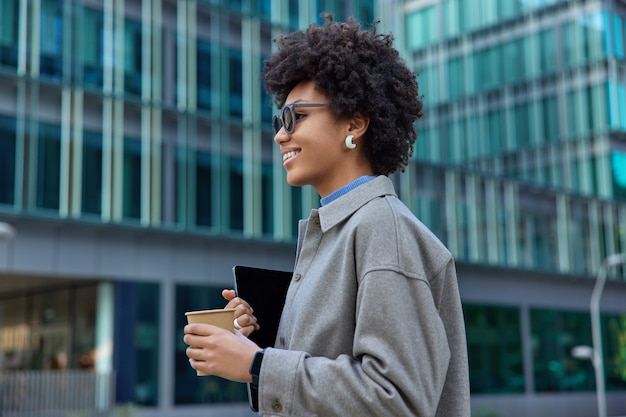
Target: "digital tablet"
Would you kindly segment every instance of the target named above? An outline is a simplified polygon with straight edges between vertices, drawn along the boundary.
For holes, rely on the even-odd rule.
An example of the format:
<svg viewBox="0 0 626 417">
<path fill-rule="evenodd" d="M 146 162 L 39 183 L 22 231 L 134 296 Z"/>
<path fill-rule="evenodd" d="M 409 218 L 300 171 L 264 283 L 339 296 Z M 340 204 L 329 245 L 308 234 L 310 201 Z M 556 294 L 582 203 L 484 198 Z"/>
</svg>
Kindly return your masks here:
<svg viewBox="0 0 626 417">
<path fill-rule="evenodd" d="M 260 329 L 252 333 L 249 338 L 262 348 L 270 347 L 274 345 L 278 330 L 279 323 L 289 284 L 292 276 L 292 272 L 265 269 L 238 265 L 233 267 L 233 271 L 235 283 L 235 290 L 238 296 L 248 302 L 253 309 Z M 251 383 L 247 384 L 249 404 L 253 411 L 258 412 L 258 393 Z"/>
<path fill-rule="evenodd" d="M 254 311 L 260 329 L 252 333 L 249 338 L 262 348 L 273 347 L 275 342 L 279 323 L 287 292 L 292 276 L 291 272 L 236 265 L 233 269 L 235 284 L 235 289 L 237 296 L 247 301 Z"/>
</svg>

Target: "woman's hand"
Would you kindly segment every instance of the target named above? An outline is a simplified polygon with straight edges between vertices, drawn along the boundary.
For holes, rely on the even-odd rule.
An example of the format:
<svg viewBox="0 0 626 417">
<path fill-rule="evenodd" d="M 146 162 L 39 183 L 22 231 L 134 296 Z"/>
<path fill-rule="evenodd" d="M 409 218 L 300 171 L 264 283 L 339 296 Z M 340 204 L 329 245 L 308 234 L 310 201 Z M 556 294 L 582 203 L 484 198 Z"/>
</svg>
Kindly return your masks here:
<svg viewBox="0 0 626 417">
<path fill-rule="evenodd" d="M 226 289 L 222 291 L 222 296 L 229 302 L 224 308 L 235 308 L 235 318 L 237 322 L 241 327 L 240 331 L 245 336 L 249 336 L 254 331 L 259 329 L 260 327 L 257 322 L 256 318 L 253 314 L 253 310 L 249 304 L 244 300 L 236 296 L 235 290 Z"/>
<path fill-rule="evenodd" d="M 205 324 L 196 323 L 186 325 L 184 329 L 184 342 L 189 345 L 186 351 L 191 367 L 209 375 L 216 375 L 236 382 L 251 382 L 251 377 L 249 369 L 255 354 L 261 348 L 247 338 L 242 331 L 236 330 L 234 334 L 229 331 L 216 326 Z"/>
</svg>

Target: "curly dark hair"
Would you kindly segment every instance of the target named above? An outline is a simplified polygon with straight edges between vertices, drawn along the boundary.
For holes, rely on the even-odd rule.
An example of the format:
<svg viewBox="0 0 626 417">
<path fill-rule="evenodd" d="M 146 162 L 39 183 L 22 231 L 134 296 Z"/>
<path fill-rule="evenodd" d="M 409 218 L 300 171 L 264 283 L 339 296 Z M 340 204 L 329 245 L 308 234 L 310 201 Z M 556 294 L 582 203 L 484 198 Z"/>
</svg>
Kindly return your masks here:
<svg viewBox="0 0 626 417">
<path fill-rule="evenodd" d="M 344 23 L 333 22 L 333 15 L 323 14 L 326 23 L 320 27 L 312 23 L 306 30 L 278 36 L 275 40 L 279 48 L 264 63 L 264 73 L 265 87 L 274 104 L 279 108 L 283 106 L 289 93 L 296 85 L 305 80 L 313 80 L 317 88 L 329 96 L 332 110 L 339 118 L 350 118 L 358 114 L 369 117 L 370 121 L 365 137 L 365 151 L 376 175 L 387 175 L 398 170 L 404 171 L 413 152 L 413 146 L 417 136 L 414 124 L 415 120 L 422 116 L 422 103 L 415 74 L 410 71 L 401 59 L 397 50 L 392 45 L 394 37 L 390 34 L 377 34 L 375 22 L 371 30 L 363 30 L 354 18 L 350 18 Z"/>
</svg>

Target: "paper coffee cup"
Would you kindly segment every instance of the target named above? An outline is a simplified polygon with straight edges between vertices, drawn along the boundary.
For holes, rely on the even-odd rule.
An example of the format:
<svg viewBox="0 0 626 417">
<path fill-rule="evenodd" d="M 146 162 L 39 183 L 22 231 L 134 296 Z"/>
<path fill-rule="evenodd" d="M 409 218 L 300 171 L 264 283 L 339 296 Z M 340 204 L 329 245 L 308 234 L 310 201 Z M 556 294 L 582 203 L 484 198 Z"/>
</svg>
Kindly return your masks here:
<svg viewBox="0 0 626 417">
<path fill-rule="evenodd" d="M 210 324 L 230 331 L 234 333 L 234 317 L 235 308 L 231 309 L 224 309 L 202 310 L 186 312 L 185 314 L 189 324 L 196 323 Z M 197 370 L 197 376 L 206 376 L 207 374 Z"/>
</svg>

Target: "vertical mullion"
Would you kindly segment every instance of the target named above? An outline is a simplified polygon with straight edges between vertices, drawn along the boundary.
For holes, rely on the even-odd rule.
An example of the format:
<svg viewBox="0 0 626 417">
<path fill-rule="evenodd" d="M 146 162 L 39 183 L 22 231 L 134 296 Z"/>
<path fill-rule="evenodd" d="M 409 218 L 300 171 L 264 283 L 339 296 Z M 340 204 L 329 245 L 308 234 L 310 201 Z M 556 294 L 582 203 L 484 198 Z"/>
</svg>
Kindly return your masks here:
<svg viewBox="0 0 626 417">
<path fill-rule="evenodd" d="M 140 223 L 145 226 L 150 225 L 150 214 L 152 205 L 151 194 L 151 140 L 152 134 L 151 130 L 152 124 L 151 118 L 152 114 L 151 109 L 151 94 L 152 90 L 151 82 L 152 60 L 151 38 L 152 32 L 152 0 L 142 0 L 141 5 L 141 98 L 141 131 L 140 136 L 141 140 L 140 167 Z"/>
<path fill-rule="evenodd" d="M 113 64 L 114 60 L 114 41 L 115 37 L 114 30 L 114 0 L 104 0 L 103 9 L 103 93 L 102 116 L 102 186 L 101 217 L 104 222 L 112 220 L 113 214 L 112 209 L 113 187 L 112 177 L 113 159 L 113 96 L 114 68 Z"/>
<path fill-rule="evenodd" d="M 75 217 L 79 217 L 82 210 L 82 183 L 84 175 L 83 168 L 83 112 L 83 91 L 76 88 L 73 92 L 73 98 L 72 127 L 72 144 L 71 157 L 72 165 L 70 205 L 69 204 L 70 214 Z"/>
<path fill-rule="evenodd" d="M 486 214 L 485 218 L 487 234 L 487 259 L 490 264 L 499 264 L 499 254 L 498 252 L 500 245 L 498 233 L 498 212 L 501 212 L 498 209 L 499 201 L 496 182 L 494 179 L 485 179 L 485 196 Z"/>
<path fill-rule="evenodd" d="M 72 106 L 71 102 L 72 96 L 70 87 L 63 87 L 61 97 L 61 129 L 60 160 L 59 213 L 61 217 L 68 217 L 70 209 L 70 198 L 71 194 L 70 189 L 71 159 L 71 112 Z"/>
<path fill-rule="evenodd" d="M 557 237 L 558 259 L 558 268 L 560 272 L 568 273 L 571 269 L 570 254 L 570 235 L 569 224 L 570 220 L 569 199 L 565 194 L 559 193 L 556 198 L 556 207 Z"/>
<path fill-rule="evenodd" d="M 518 243 L 519 241 L 518 237 L 519 211 L 519 200 L 518 202 L 519 189 L 517 183 L 505 183 L 504 195 L 506 230 L 507 250 L 508 266 L 516 267 L 520 264 Z"/>
<path fill-rule="evenodd" d="M 30 50 L 31 54 L 30 61 L 31 66 L 30 71 L 32 77 L 36 78 L 39 76 L 40 68 L 40 50 L 41 46 L 40 42 L 41 26 L 41 0 L 32 0 L 31 30 L 31 46 Z"/>
<path fill-rule="evenodd" d="M 445 218 L 447 232 L 446 241 L 447 239 L 446 245 L 454 256 L 458 256 L 459 252 L 458 226 L 457 207 L 459 207 L 458 178 L 458 174 L 452 170 L 445 170 L 445 188 L 444 195 L 447 196 L 445 207 L 446 219 Z"/>
<path fill-rule="evenodd" d="M 262 185 L 261 156 L 261 131 L 253 127 L 259 122 L 259 113 L 260 91 L 257 83 L 253 83 L 254 75 L 259 73 L 257 60 L 254 58 L 260 48 L 258 44 L 260 41 L 258 21 L 251 17 L 242 18 L 241 26 L 242 52 L 242 90 L 250 99 L 243 102 L 243 189 L 243 211 L 244 235 L 249 237 L 261 235 L 262 227 L 263 211 L 253 208 L 262 206 L 262 198 L 261 191 Z"/>
<path fill-rule="evenodd" d="M 122 98 L 124 94 L 125 42 L 125 33 L 124 0 L 114 0 L 115 2 L 112 16 L 114 33 L 112 39 L 114 46 L 113 50 L 115 54 L 114 61 L 116 63 L 113 68 L 112 129 L 111 143 L 112 161 L 112 170 L 111 174 L 112 180 L 111 194 L 112 214 L 112 220 L 118 222 L 123 219 L 123 213 L 124 149 L 124 102 Z"/>
<path fill-rule="evenodd" d="M 478 217 L 478 212 L 477 183 L 478 181 L 475 175 L 467 175 L 466 179 L 466 190 L 468 210 L 468 222 L 467 220 L 468 228 L 469 260 L 476 263 L 480 261 L 479 240 L 479 234 L 480 223 Z"/>
<path fill-rule="evenodd" d="M 27 44 L 28 32 L 27 32 L 29 25 L 27 15 L 29 2 L 25 1 L 19 1 L 19 13 L 18 20 L 19 24 L 18 29 L 18 59 L 17 74 L 23 77 L 26 73 L 26 67 L 28 46 Z"/>
<path fill-rule="evenodd" d="M 162 171 L 162 115 L 161 111 L 162 101 L 162 81 L 163 77 L 162 50 L 164 47 L 162 32 L 163 23 L 162 18 L 162 0 L 152 0 L 152 40 L 151 38 L 152 58 L 151 90 L 152 98 L 151 104 L 152 112 L 151 120 L 152 144 L 151 148 L 150 187 L 150 224 L 157 225 L 161 225 L 162 209 L 162 185 L 163 180 Z"/>
</svg>

